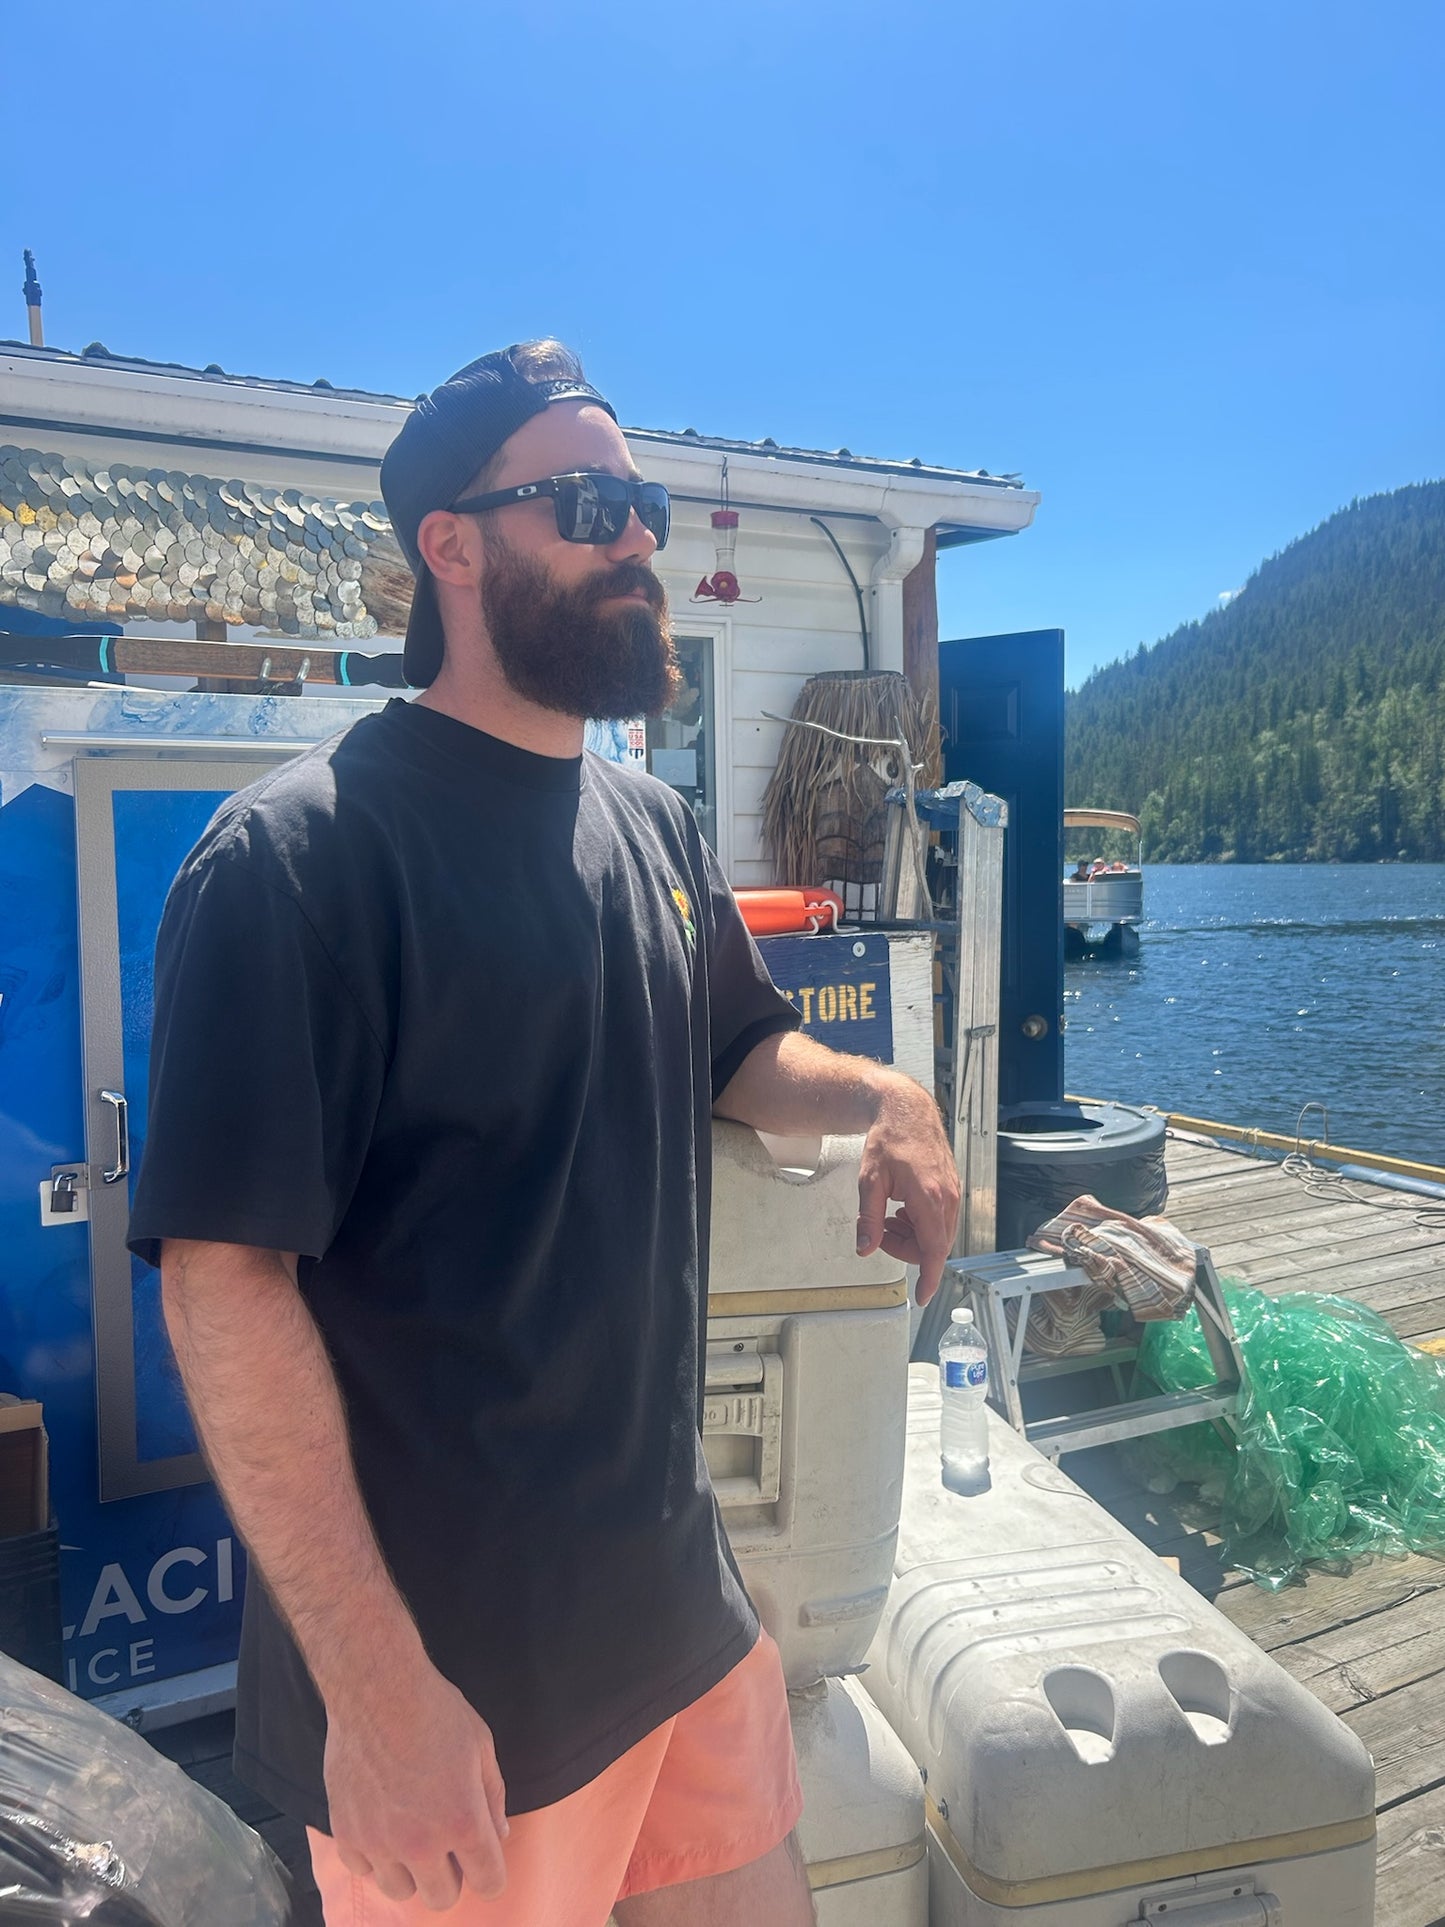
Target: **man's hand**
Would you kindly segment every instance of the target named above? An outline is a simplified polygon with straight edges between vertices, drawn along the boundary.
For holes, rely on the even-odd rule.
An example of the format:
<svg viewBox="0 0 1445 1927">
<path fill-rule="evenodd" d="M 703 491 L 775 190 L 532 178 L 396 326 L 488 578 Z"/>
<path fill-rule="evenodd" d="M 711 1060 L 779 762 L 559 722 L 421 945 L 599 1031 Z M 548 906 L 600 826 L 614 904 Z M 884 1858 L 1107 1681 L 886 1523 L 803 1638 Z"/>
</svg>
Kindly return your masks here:
<svg viewBox="0 0 1445 1927">
<path fill-rule="evenodd" d="M 917 1302 L 924 1306 L 937 1289 L 956 1234 L 961 1197 L 957 1168 L 936 1106 L 923 1089 L 905 1076 L 886 1074 L 877 1111 L 866 1138 L 860 1167 L 857 1251 L 865 1257 L 881 1247 L 893 1257 L 920 1267 Z M 886 1215 L 890 1199 L 902 1207 L 891 1216 Z"/>
<path fill-rule="evenodd" d="M 455 1687 L 421 1656 L 398 1672 L 377 1671 L 329 1702 L 325 1771 L 332 1834 L 342 1862 L 352 1873 L 373 1878 L 384 1896 L 399 1903 L 416 1895 L 427 1909 L 440 1912 L 454 1906 L 466 1886 L 482 1898 L 495 1898 L 507 1883 L 502 1844 L 508 1835 L 504 1789 L 489 1728 Z"/>
</svg>

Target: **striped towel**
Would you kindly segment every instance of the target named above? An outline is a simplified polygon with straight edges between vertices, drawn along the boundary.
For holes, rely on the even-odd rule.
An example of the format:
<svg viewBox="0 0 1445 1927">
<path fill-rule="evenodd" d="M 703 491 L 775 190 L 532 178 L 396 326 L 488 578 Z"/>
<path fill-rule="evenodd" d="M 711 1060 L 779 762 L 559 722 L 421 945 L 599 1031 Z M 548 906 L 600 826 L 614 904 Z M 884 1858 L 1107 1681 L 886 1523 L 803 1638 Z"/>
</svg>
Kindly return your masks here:
<svg viewBox="0 0 1445 1927">
<path fill-rule="evenodd" d="M 1108 1344 L 1099 1313 L 1116 1303 L 1112 1289 L 1091 1283 L 1082 1287 L 1062 1288 L 1033 1296 L 1025 1336 L 1025 1351 L 1037 1356 L 1050 1357 L 1086 1355 L 1101 1352 Z M 1016 1331 L 1017 1304 L 1008 1304 L 1011 1335 Z"/>
<path fill-rule="evenodd" d="M 1094 1288 L 1107 1294 L 1104 1302 L 1120 1305 L 1142 1323 L 1181 1318 L 1195 1301 L 1195 1245 L 1163 1217 L 1135 1218 L 1104 1206 L 1085 1193 L 1030 1235 L 1026 1242 L 1030 1248 L 1059 1257 L 1088 1273 Z"/>
</svg>

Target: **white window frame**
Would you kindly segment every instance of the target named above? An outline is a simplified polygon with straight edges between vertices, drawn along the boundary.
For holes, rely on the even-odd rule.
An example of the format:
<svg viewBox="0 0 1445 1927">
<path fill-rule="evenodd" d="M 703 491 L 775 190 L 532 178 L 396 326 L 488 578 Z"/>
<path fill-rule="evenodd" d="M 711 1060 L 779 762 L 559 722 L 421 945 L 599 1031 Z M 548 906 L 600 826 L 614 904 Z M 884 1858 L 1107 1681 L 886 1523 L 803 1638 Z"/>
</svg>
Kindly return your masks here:
<svg viewBox="0 0 1445 1927">
<path fill-rule="evenodd" d="M 713 767 L 716 803 L 717 837 L 716 855 L 723 874 L 731 880 L 734 843 L 733 795 L 732 620 L 726 616 L 699 616 L 691 606 L 673 606 L 672 616 L 675 635 L 711 642 L 713 690 L 712 705 L 714 726 Z"/>
</svg>

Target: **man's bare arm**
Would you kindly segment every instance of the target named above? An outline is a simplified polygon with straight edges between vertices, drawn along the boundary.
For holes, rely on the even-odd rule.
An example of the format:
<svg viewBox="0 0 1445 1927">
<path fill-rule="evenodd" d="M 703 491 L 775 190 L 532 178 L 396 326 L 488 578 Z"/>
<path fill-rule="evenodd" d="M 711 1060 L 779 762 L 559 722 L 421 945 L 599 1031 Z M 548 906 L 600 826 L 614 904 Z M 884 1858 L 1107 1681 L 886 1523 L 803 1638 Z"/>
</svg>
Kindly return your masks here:
<svg viewBox="0 0 1445 1927">
<path fill-rule="evenodd" d="M 327 1710 L 326 1780 L 333 1835 L 348 1867 L 373 1876 L 387 1896 L 400 1900 L 417 1893 L 432 1909 L 452 1906 L 464 1881 L 480 1894 L 495 1895 L 503 1885 L 504 1794 L 488 1728 L 456 1689 L 436 1671 L 382 1557 L 356 1481 L 341 1397 L 322 1338 L 297 1287 L 295 1256 L 241 1246 L 166 1240 L 161 1275 L 167 1326 L 204 1449 L 235 1524 L 296 1639 Z"/>
<path fill-rule="evenodd" d="M 925 1304 L 936 1290 L 955 1235 L 961 1194 L 955 1162 L 934 1099 L 910 1077 L 872 1060 L 840 1054 L 797 1032 L 768 1036 L 750 1052 L 715 1102 L 715 1113 L 782 1136 L 861 1132 L 867 1134 L 860 1169 L 859 1255 L 865 1256 L 880 1248 L 920 1269 L 918 1301 Z M 903 1207 L 890 1218 L 886 1213 L 890 1199 Z"/>
</svg>

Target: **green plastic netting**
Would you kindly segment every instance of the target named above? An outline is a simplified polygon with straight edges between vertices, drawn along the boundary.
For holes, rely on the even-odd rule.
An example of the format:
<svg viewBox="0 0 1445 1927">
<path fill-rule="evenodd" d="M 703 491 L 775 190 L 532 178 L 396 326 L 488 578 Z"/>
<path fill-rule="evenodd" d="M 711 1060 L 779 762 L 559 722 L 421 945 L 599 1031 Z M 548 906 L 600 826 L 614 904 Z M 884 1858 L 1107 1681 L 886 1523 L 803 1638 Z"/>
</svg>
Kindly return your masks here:
<svg viewBox="0 0 1445 1927">
<path fill-rule="evenodd" d="M 1287 1584 L 1308 1561 L 1343 1567 L 1362 1557 L 1414 1552 L 1445 1556 L 1445 1364 L 1403 1343 L 1380 1316 L 1346 1299 L 1303 1291 L 1274 1296 L 1230 1280 L 1224 1292 L 1248 1369 L 1249 1387 L 1237 1420 L 1237 1448 L 1209 1424 L 1139 1438 L 1126 1449 L 1134 1470 L 1154 1492 L 1191 1482 L 1218 1509 L 1226 1561 L 1271 1590 Z M 1183 1320 L 1146 1326 L 1139 1357 L 1140 1372 L 1162 1391 L 1199 1388 L 1215 1378 L 1195 1311 Z"/>
</svg>

